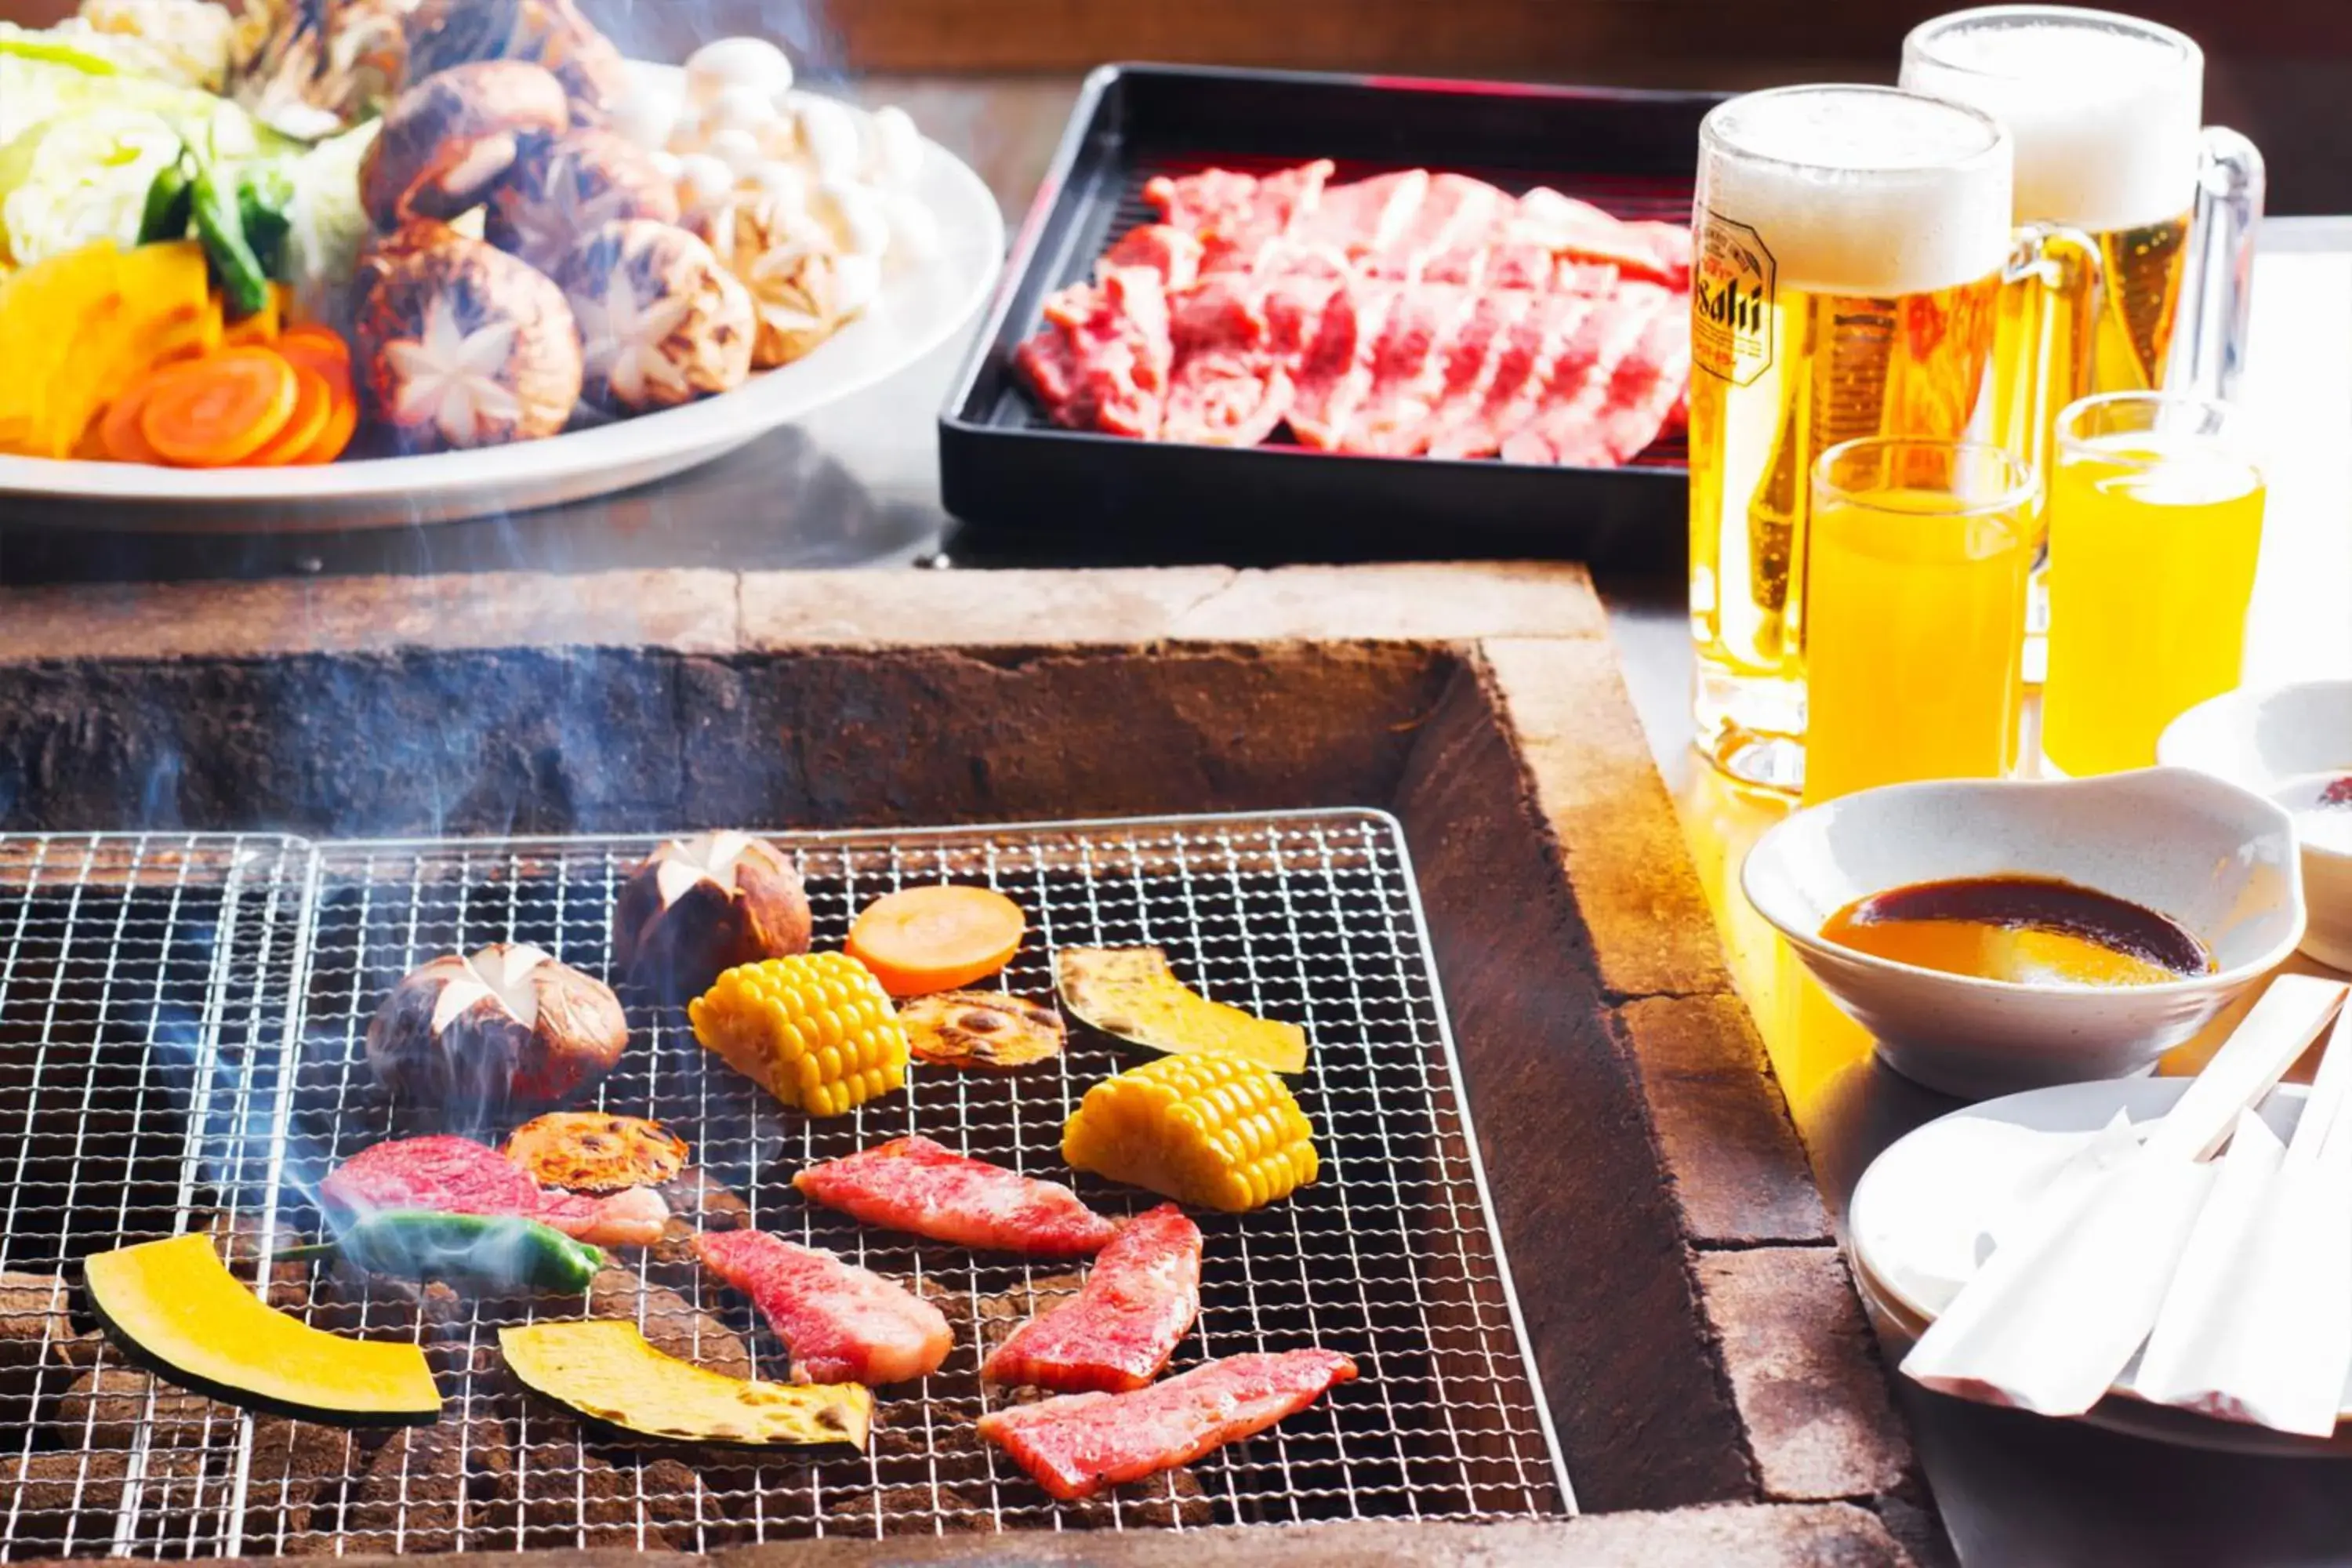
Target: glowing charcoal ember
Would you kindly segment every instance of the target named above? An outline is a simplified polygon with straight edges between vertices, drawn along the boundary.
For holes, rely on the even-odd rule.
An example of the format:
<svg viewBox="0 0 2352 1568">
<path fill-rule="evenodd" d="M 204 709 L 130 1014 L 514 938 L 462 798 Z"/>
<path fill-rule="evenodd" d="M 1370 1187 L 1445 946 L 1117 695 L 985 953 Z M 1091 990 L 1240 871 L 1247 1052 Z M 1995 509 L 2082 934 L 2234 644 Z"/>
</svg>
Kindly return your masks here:
<svg viewBox="0 0 2352 1568">
<path fill-rule="evenodd" d="M 1117 1233 L 1112 1222 L 1088 1209 L 1070 1189 L 961 1155 L 926 1138 L 913 1135 L 807 1168 L 793 1178 L 794 1187 L 813 1200 L 843 1211 L 866 1223 L 967 1247 L 1017 1252 L 1034 1257 L 1074 1257 L 1096 1252 Z"/>
<path fill-rule="evenodd" d="M 1135 1393 L 1071 1394 L 989 1413 L 977 1424 L 981 1435 L 1010 1454 L 1050 1494 L 1065 1500 L 1085 1498 L 1105 1488 L 1192 1462 L 1223 1445 L 1255 1434 L 1311 1404 L 1331 1387 L 1358 1375 L 1351 1358 L 1331 1351 L 1310 1349 L 1274 1354 L 1242 1354 L 1210 1363 Z"/>
<path fill-rule="evenodd" d="M 694 1244 L 702 1264 L 725 1282 L 750 1296 L 789 1346 L 794 1378 L 817 1383 L 888 1384 L 926 1376 L 943 1363 L 952 1342 L 948 1322 L 938 1309 L 883 1277 L 844 1261 L 831 1252 L 795 1245 L 763 1232 L 737 1230 L 702 1234 Z"/>
<path fill-rule="evenodd" d="M 1024 1323 L 988 1360 L 982 1371 L 986 1380 L 1007 1385 L 1034 1385 L 1063 1393 L 1132 1391 L 1146 1386 L 1160 1372 L 1198 1314 L 1202 1238 L 1197 1226 L 1172 1205 L 1163 1205 L 1128 1223 L 1100 1253 L 1077 1296 Z"/>
</svg>

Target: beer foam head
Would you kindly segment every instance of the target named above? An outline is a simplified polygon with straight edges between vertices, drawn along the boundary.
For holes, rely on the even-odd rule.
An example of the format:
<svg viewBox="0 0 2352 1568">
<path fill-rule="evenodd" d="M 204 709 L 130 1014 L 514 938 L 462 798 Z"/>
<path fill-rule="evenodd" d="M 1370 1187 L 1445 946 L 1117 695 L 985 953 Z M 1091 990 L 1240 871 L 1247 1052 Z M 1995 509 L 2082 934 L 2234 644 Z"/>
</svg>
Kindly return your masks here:
<svg viewBox="0 0 2352 1568">
<path fill-rule="evenodd" d="M 2016 216 L 2020 221 L 2062 223 L 2095 232 L 2143 226 L 2181 216 L 2193 203 L 2200 158 L 2202 56 L 2193 40 L 2169 28 L 2110 13 L 2056 6 L 2016 5 L 1961 12 L 1916 28 L 1906 43 L 1902 83 L 1910 89 L 1976 106 L 2003 121 L 2014 140 Z"/>
<path fill-rule="evenodd" d="M 1884 296 L 1929 291 L 1976 279 L 2002 266 L 2009 246 L 2011 196 L 2010 141 L 1992 120 L 1968 108 L 1892 89 L 1854 85 L 1779 89 L 1732 100 L 1711 110 L 1703 128 L 1698 203 L 1716 216 L 1752 227 L 1775 262 L 1779 285 L 1825 293 Z"/>
</svg>

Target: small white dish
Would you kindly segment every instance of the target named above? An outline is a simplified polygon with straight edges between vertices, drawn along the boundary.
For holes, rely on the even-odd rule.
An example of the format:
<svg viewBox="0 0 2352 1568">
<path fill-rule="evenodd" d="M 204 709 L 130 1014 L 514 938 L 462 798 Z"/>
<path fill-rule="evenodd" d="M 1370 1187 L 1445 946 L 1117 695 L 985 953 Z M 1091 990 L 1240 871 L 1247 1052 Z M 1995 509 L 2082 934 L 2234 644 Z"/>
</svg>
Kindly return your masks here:
<svg viewBox="0 0 2352 1568">
<path fill-rule="evenodd" d="M 2323 818 L 2321 799 L 2334 781 L 2352 775 L 2352 679 L 2333 679 L 2231 691 L 2191 709 L 2168 727 L 2158 742 L 2158 759 L 2165 764 L 2194 768 L 2264 794 L 2291 813 L 2296 823 L 2309 919 L 2302 950 L 2321 963 L 2352 972 L 2352 806 L 2327 808 Z"/>
<path fill-rule="evenodd" d="M 2265 795 L 2296 776 L 2331 771 L 2352 772 L 2352 679 L 2326 679 L 2263 689 L 2240 688 L 2192 707 L 2167 727 L 2158 743 L 2158 762 L 2163 766 L 2193 768 Z"/>
<path fill-rule="evenodd" d="M 1916 1130 L 1884 1151 L 1864 1173 L 1848 1206 L 1848 1250 L 1862 1297 L 1877 1324 L 1906 1352 L 1948 1303 L 1950 1293 L 1927 1282 L 1947 1272 L 1949 1259 L 1970 1253 L 1983 1229 L 1999 1225 L 2011 1194 L 2065 1150 L 2080 1146 L 2123 1109 L 2137 1124 L 2151 1121 L 2171 1110 L 2192 1079 L 2167 1078 L 2068 1084 L 1969 1106 Z M 2322 1441 L 2147 1403 L 2133 1388 L 2134 1363 L 2083 1420 L 2093 1425 L 2177 1444 L 2236 1452 L 2303 1457 L 2352 1453 L 2352 1428 L 2340 1425 L 2336 1437 Z M 2260 1104 L 2263 1118 L 2283 1139 L 2290 1136 L 2309 1090 L 2299 1085 L 2281 1085 Z M 2352 1422 L 2352 1376 L 2341 1394 L 2340 1422 Z"/>
<path fill-rule="evenodd" d="M 2288 812 L 2294 822 L 2309 915 L 2301 951 L 2324 965 L 2352 973 L 2352 764 L 2343 768 L 2301 775 L 2272 791 L 2270 798 Z"/>
<path fill-rule="evenodd" d="M 2291 824 L 2284 810 L 2260 796 L 2191 770 L 2161 768 L 2081 780 L 1936 782 L 1875 788 L 1797 812 L 1762 836 L 1742 867 L 1741 886 L 1755 909 L 1784 935 L 1836 1005 L 1872 1033 L 1887 1065 L 1927 1087 L 1968 1099 L 2147 1071 L 2164 1051 L 2191 1037 L 2237 994 L 2286 959 L 2303 935 L 2306 916 Z M 2163 912 L 2199 938 L 2215 956 L 2216 973 L 2143 986 L 2093 987 L 2011 983 L 1934 971 L 1862 953 L 1819 935 L 1832 914 L 1861 898 L 1916 883 L 2006 874 L 2060 879 Z"/>
</svg>

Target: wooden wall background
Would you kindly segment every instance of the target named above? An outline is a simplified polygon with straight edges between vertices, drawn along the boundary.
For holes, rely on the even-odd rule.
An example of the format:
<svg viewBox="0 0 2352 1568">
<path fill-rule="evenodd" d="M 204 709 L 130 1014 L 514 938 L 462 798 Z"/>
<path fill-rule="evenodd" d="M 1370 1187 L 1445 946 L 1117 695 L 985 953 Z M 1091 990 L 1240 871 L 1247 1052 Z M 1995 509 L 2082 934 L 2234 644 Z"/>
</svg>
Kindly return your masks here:
<svg viewBox="0 0 2352 1568">
<path fill-rule="evenodd" d="M 802 59 L 848 74 L 1071 76 L 1106 59 L 1141 58 L 1666 86 L 1741 88 L 1806 79 L 1891 79 L 1902 35 L 1918 20 L 1952 7 L 1954 0 L 583 0 L 588 11 L 635 52 L 675 58 L 703 38 L 756 30 L 782 37 Z M 2126 7 L 2179 26 L 2201 39 L 2209 54 L 2208 117 L 2252 134 L 2269 157 L 2274 212 L 2352 211 L 2352 0 L 2118 0 Z M 74 0 L 0 0 L 0 17 L 37 23 L 68 12 Z"/>
</svg>

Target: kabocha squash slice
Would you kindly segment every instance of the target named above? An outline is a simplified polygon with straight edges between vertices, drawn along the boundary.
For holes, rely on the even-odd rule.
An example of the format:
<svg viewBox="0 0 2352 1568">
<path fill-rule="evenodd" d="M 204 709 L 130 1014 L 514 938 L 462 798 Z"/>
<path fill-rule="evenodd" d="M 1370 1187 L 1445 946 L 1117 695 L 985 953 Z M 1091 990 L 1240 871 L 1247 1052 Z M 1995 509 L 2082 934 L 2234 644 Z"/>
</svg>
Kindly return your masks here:
<svg viewBox="0 0 2352 1568">
<path fill-rule="evenodd" d="M 443 1402 L 422 1349 L 412 1343 L 350 1340 L 316 1329 L 267 1305 L 229 1271 L 206 1235 L 193 1233 L 91 1256 L 86 1262 L 85 1285 L 92 1309 L 109 1334 L 134 1358 L 174 1384 L 235 1405 L 269 1410 L 321 1424 L 340 1426 L 428 1425 L 439 1418 Z"/>
<path fill-rule="evenodd" d="M 501 1328 L 499 1341 L 509 1368 L 525 1386 L 595 1421 L 636 1436 L 682 1443 L 746 1447 L 846 1445 L 865 1449 L 873 1411 L 873 1393 L 863 1384 L 787 1384 L 727 1376 L 667 1354 L 648 1342 L 634 1323 L 619 1320 L 592 1319 Z"/>
<path fill-rule="evenodd" d="M 1078 1019 L 1097 1030 L 1167 1054 L 1220 1050 L 1286 1074 L 1303 1073 L 1307 1059 L 1305 1032 L 1296 1025 L 1263 1018 L 1201 995 L 1175 978 L 1163 950 L 1150 947 L 1126 948 L 1062 948 L 1055 953 L 1055 980 L 1065 1005 Z"/>
</svg>

